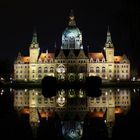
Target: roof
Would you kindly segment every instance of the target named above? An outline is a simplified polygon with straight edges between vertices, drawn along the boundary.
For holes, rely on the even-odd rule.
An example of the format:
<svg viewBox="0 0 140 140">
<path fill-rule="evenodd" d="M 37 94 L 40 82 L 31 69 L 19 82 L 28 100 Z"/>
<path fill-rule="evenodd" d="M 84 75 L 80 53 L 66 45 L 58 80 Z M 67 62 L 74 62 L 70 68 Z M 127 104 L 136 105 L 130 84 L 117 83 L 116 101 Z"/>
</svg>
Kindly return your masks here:
<svg viewBox="0 0 140 140">
<path fill-rule="evenodd" d="M 28 107 L 24 107 L 21 111 L 21 113 L 25 114 L 29 114 L 29 108 Z"/>
<path fill-rule="evenodd" d="M 29 63 L 30 57 L 29 56 L 25 56 L 23 57 L 22 58 L 23 62 L 25 63 Z"/>
<path fill-rule="evenodd" d="M 53 53 L 41 53 L 39 59 L 41 59 L 43 62 L 46 58 L 48 60 L 53 59 L 55 54 Z M 22 61 L 25 63 L 29 63 L 30 59 L 30 57 L 28 56 L 22 56 Z"/>
<path fill-rule="evenodd" d="M 91 117 L 96 117 L 103 118 L 105 113 L 106 112 L 100 111 L 96 112 L 92 112 L 90 113 Z"/>
<path fill-rule="evenodd" d="M 99 52 L 95 53 L 90 53 L 88 54 L 89 58 L 93 58 L 93 60 L 100 59 L 98 60 L 102 60 L 104 57 L 103 53 L 102 52 Z"/>
<path fill-rule="evenodd" d="M 40 114 L 41 118 L 45 118 L 48 117 L 48 113 L 44 111 L 40 112 Z"/>
<path fill-rule="evenodd" d="M 123 60 L 123 57 L 121 56 L 114 56 L 114 62 L 119 62 Z"/>
<path fill-rule="evenodd" d="M 115 107 L 115 114 L 119 114 L 124 112 L 124 110 L 120 107 Z"/>
<path fill-rule="evenodd" d="M 41 59 L 43 62 L 45 59 L 49 60 L 54 58 L 55 54 L 53 53 L 41 53 L 39 59 Z"/>
<path fill-rule="evenodd" d="M 71 37 L 77 37 L 78 35 L 78 38 L 81 33 L 78 27 L 67 27 L 64 31 L 62 35 L 62 36 Z"/>
</svg>

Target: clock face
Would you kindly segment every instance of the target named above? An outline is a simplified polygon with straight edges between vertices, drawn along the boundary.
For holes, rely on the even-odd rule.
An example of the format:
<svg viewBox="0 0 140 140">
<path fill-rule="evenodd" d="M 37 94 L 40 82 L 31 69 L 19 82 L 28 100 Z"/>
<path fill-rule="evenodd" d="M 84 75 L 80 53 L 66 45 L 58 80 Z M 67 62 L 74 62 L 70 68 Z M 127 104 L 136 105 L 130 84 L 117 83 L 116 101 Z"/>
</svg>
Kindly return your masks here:
<svg viewBox="0 0 140 140">
<path fill-rule="evenodd" d="M 66 102 L 65 97 L 63 97 L 62 95 L 58 97 L 56 101 L 60 107 L 63 107 L 64 106 Z"/>
<path fill-rule="evenodd" d="M 56 69 L 57 72 L 60 73 L 65 73 L 65 66 L 62 64 L 60 64 Z"/>
</svg>

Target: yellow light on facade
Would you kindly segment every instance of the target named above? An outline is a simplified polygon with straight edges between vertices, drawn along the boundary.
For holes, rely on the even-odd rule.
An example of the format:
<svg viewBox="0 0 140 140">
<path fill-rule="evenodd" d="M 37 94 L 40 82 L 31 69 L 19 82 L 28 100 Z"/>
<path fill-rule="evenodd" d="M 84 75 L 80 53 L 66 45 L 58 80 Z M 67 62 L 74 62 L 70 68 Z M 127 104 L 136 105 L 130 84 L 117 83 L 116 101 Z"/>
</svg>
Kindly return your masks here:
<svg viewBox="0 0 140 140">
<path fill-rule="evenodd" d="M 65 97 L 61 96 L 60 95 L 57 99 L 57 102 L 60 107 L 63 107 L 64 106 L 66 101 Z"/>
<path fill-rule="evenodd" d="M 80 89 L 79 93 L 79 97 L 82 98 L 84 97 L 84 94 L 82 90 Z"/>
<path fill-rule="evenodd" d="M 120 89 L 117 89 L 117 92 L 120 92 Z"/>
</svg>

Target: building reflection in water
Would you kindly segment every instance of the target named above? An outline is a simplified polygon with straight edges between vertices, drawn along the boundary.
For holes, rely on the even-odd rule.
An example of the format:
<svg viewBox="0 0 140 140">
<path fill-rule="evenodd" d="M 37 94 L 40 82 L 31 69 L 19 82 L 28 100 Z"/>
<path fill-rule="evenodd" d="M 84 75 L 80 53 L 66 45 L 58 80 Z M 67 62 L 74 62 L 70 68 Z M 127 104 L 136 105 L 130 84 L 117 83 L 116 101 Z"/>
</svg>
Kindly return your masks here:
<svg viewBox="0 0 140 140">
<path fill-rule="evenodd" d="M 44 97 L 41 93 L 41 89 L 22 89 L 14 90 L 14 107 L 16 111 L 17 111 L 19 115 L 24 114 L 28 114 L 29 116 L 29 120 L 31 127 L 32 125 L 33 130 L 37 130 L 42 120 L 45 119 L 46 121 L 57 116 L 58 116 L 61 123 L 61 132 L 66 139 L 73 139 L 77 140 L 82 138 L 84 132 L 82 128 L 88 124 L 88 119 L 86 120 L 87 117 L 91 119 L 99 119 L 103 122 L 106 129 L 107 134 L 107 138 L 112 136 L 112 129 L 115 123 L 115 116 L 118 114 L 126 114 L 130 108 L 131 104 L 130 91 L 129 89 L 111 89 L 105 88 L 103 89 L 102 90 L 102 95 L 99 97 L 88 97 L 85 95 L 85 91 L 81 90 L 81 89 L 76 91 L 73 89 L 66 91 L 62 89 L 58 91 L 55 97 L 48 98 L 44 98 Z"/>
</svg>

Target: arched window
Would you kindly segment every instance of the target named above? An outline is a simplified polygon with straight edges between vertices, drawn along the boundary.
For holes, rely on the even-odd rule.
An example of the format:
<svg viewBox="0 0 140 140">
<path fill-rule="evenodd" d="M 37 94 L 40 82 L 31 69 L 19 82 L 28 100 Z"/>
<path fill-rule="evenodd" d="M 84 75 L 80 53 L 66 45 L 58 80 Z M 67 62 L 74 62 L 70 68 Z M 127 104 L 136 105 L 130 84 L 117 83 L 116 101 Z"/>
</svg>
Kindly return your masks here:
<svg viewBox="0 0 140 140">
<path fill-rule="evenodd" d="M 113 70 L 109 69 L 109 73 L 113 72 L 111 71 Z"/>
<path fill-rule="evenodd" d="M 40 75 L 39 73 L 38 78 L 41 79 L 42 77 L 41 73 Z"/>
<path fill-rule="evenodd" d="M 90 67 L 90 72 L 94 72 L 94 68 L 92 67 Z"/>
<path fill-rule="evenodd" d="M 102 72 L 105 73 L 105 67 L 102 67 Z"/>
<path fill-rule="evenodd" d="M 47 73 L 48 72 L 48 68 L 46 67 L 44 67 L 44 73 Z"/>
<path fill-rule="evenodd" d="M 50 72 L 54 72 L 54 68 L 52 67 L 50 67 Z"/>
<path fill-rule="evenodd" d="M 42 73 L 42 68 L 40 67 L 38 67 L 38 73 Z"/>
<path fill-rule="evenodd" d="M 100 73 L 100 71 L 99 67 L 96 67 L 96 73 Z"/>
</svg>

